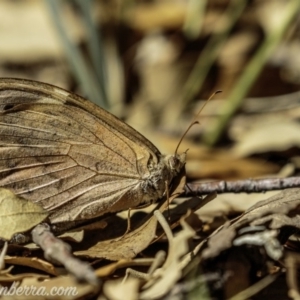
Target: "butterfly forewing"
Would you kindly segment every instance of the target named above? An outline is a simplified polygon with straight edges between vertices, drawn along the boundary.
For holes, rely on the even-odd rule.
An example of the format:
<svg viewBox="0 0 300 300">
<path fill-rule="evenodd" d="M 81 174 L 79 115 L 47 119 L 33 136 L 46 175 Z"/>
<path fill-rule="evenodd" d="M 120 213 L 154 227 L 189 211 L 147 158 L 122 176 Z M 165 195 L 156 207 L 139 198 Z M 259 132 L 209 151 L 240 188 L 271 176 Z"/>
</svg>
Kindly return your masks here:
<svg viewBox="0 0 300 300">
<path fill-rule="evenodd" d="M 92 218 L 105 213 L 124 209 L 138 205 L 141 198 L 141 190 L 136 188 L 140 182 L 149 176 L 149 160 L 153 164 L 157 164 L 160 153 L 153 144 L 133 129 L 110 114 L 90 102 L 63 90 L 49 85 L 30 81 L 13 79 L 0 79 L 0 186 L 11 189 L 16 193 L 35 202 L 39 203 L 51 213 L 50 218 L 53 223 Z"/>
</svg>

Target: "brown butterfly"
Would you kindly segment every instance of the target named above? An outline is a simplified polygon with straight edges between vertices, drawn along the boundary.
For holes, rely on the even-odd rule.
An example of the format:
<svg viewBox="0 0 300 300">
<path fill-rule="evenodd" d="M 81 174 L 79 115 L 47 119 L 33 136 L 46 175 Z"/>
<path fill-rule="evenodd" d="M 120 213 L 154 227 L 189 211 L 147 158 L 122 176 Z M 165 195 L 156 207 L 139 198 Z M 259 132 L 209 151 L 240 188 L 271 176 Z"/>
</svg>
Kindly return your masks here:
<svg viewBox="0 0 300 300">
<path fill-rule="evenodd" d="M 17 79 L 0 79 L 0 186 L 10 189 L 19 195 L 42 205 L 50 214 L 49 218 L 52 224 L 65 223 L 90 219 L 109 213 L 128 209 L 156 201 L 163 196 L 166 190 L 166 181 L 169 185 L 184 167 L 185 163 L 185 154 L 162 155 L 152 143 L 132 128 L 114 116 L 91 102 L 57 87 L 47 84 L 33 81 Z"/>
</svg>

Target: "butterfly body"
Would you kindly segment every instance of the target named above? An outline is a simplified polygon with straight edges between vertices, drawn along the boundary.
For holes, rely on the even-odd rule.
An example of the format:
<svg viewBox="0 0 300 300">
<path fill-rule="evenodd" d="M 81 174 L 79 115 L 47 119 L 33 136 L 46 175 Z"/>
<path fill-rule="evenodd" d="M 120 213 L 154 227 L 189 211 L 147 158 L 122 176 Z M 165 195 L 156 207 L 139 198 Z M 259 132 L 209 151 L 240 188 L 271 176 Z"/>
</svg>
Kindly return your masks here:
<svg viewBox="0 0 300 300">
<path fill-rule="evenodd" d="M 152 143 L 132 128 L 104 110 L 87 100 L 59 88 L 39 82 L 17 79 L 0 79 L 0 187 L 8 188 L 18 195 L 38 203 L 50 213 L 49 218 L 52 224 L 75 222 L 95 218 L 106 214 L 128 209 L 156 201 L 164 195 L 166 188 L 183 168 L 185 164 L 185 154 L 177 155 L 162 155 Z"/>
</svg>

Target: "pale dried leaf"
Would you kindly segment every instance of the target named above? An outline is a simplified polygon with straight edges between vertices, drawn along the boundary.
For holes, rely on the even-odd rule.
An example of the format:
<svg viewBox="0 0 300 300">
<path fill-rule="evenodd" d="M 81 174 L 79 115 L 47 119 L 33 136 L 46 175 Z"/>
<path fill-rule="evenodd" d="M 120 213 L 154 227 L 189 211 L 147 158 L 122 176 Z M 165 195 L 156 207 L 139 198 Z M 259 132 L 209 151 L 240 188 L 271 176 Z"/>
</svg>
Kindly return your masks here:
<svg viewBox="0 0 300 300">
<path fill-rule="evenodd" d="M 84 236 L 84 232 L 85 231 L 81 230 L 76 231 L 66 232 L 61 235 L 59 235 L 59 238 L 65 240 L 70 240 L 74 242 L 80 243 L 83 240 Z"/>
<path fill-rule="evenodd" d="M 270 122 L 262 124 L 258 124 L 244 133 L 242 138 L 236 145 L 233 150 L 236 155 L 241 156 L 245 156 L 257 153 L 262 153 L 270 151 L 283 151 L 288 149 L 292 147 L 300 147 L 300 126 L 297 122 L 289 120 L 283 121 L 279 122 Z"/>
<path fill-rule="evenodd" d="M 203 221 L 210 223 L 217 217 L 224 217 L 231 214 L 233 212 L 244 212 L 258 202 L 268 198 L 274 195 L 279 193 L 279 191 L 271 191 L 263 194 L 261 193 L 253 193 L 249 194 L 243 193 L 237 194 L 231 193 L 221 194 L 213 201 L 212 201 L 197 211 L 197 213 Z"/>
<path fill-rule="evenodd" d="M 185 11 L 186 7 L 179 2 L 172 2 L 172 5 L 166 2 L 156 2 L 152 3 L 147 3 L 143 4 L 141 3 L 137 6 L 132 6 L 134 9 L 127 11 L 126 20 L 129 26 L 135 29 L 148 32 L 154 29 L 161 28 L 173 28 L 180 27 L 184 24 Z"/>
<path fill-rule="evenodd" d="M 6 256 L 5 259 L 5 263 L 30 267 L 39 270 L 43 271 L 52 275 L 58 275 L 59 273 L 55 267 L 50 263 L 44 260 L 40 259 L 36 257 L 27 257 L 13 256 L 15 257 L 10 256 Z"/>
<path fill-rule="evenodd" d="M 207 248 L 202 251 L 202 257 L 205 259 L 215 257 L 222 251 L 230 248 L 233 244 L 235 239 L 247 233 L 251 233 L 253 241 L 259 240 L 262 236 L 261 232 L 270 229 L 280 229 L 285 230 L 285 237 L 287 237 L 295 232 L 295 230 L 299 230 L 299 215 L 298 215 L 300 203 L 300 191 L 299 187 L 298 188 L 286 190 L 267 199 L 257 203 L 251 207 L 240 217 L 228 222 L 213 233 L 207 240 Z M 278 230 L 276 237 L 269 235 L 265 236 L 265 243 L 260 244 L 263 245 L 269 243 L 270 245 L 270 240 L 273 239 L 273 245 L 277 244 L 277 239 L 279 239 L 280 230 Z M 269 231 L 273 234 L 275 231 Z M 290 229 L 284 228 L 289 227 Z"/>
<path fill-rule="evenodd" d="M 256 9 L 256 15 L 259 22 L 263 29 L 268 33 L 280 30 L 282 25 L 283 19 L 284 17 L 282 12 L 287 9 L 286 8 L 286 2 L 284 1 L 271 1 L 267 2 L 262 2 L 258 9 Z"/>
<path fill-rule="evenodd" d="M 5 189 L 0 189 L 0 237 L 7 240 L 11 239 L 14 234 L 27 231 L 35 226 L 45 220 L 48 214 L 41 206 L 33 202 L 17 196 L 9 190 Z"/>
<path fill-rule="evenodd" d="M 0 1 L 0 31 L 1 37 L 0 54 L 2 61 L 17 61 L 22 63 L 52 58 L 59 58 L 63 56 L 63 51 L 58 39 L 43 1 L 25 1 L 21 3 L 12 1 Z M 82 39 L 83 31 L 71 10 L 64 6 L 64 22 L 68 22 L 68 33 L 72 41 L 76 42 Z"/>
<path fill-rule="evenodd" d="M 122 299 L 131 300 L 135 300 L 139 298 L 139 287 L 140 283 L 138 279 L 136 278 L 130 278 L 124 282 L 123 284 L 121 280 L 108 281 L 106 282 L 103 288 L 104 294 L 108 296 L 109 299 L 114 300 L 124 300 Z"/>
</svg>

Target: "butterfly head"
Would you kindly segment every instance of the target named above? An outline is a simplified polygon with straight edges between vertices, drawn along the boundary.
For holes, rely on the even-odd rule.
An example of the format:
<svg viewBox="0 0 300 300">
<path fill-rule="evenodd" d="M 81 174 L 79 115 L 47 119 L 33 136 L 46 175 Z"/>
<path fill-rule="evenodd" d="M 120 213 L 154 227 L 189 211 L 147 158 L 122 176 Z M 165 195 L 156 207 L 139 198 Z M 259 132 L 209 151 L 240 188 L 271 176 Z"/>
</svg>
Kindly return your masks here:
<svg viewBox="0 0 300 300">
<path fill-rule="evenodd" d="M 166 158 L 169 168 L 174 175 L 178 174 L 182 169 L 185 165 L 186 161 L 186 152 L 185 152 L 181 154 L 170 155 L 166 156 Z"/>
</svg>

